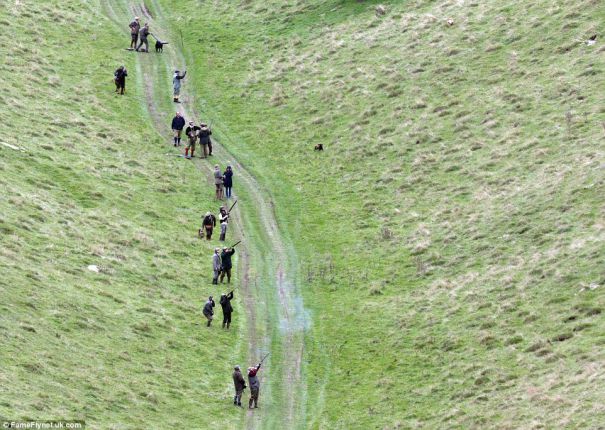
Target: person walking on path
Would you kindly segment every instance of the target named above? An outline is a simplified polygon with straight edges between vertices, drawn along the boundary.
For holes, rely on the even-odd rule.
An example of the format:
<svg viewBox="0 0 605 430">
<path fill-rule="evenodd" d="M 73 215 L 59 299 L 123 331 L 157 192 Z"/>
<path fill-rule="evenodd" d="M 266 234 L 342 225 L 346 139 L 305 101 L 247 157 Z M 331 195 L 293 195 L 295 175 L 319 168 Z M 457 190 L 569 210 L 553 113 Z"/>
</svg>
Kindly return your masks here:
<svg viewBox="0 0 605 430">
<path fill-rule="evenodd" d="M 189 125 L 186 129 L 185 132 L 188 138 L 188 143 L 185 149 L 185 158 L 190 159 L 194 156 L 194 154 L 197 138 L 198 140 L 198 134 L 200 127 L 194 125 L 194 121 L 189 121 Z M 190 155 L 189 153 L 190 150 Z"/>
<path fill-rule="evenodd" d="M 232 180 L 233 174 L 232 167 L 228 164 L 225 171 L 223 174 L 223 180 L 226 198 L 229 199 L 231 198 L 232 188 Z"/>
<path fill-rule="evenodd" d="M 136 49 L 137 52 L 139 52 L 142 45 L 144 44 L 145 46 L 144 52 L 149 52 L 148 47 L 148 37 L 150 33 L 149 27 L 149 23 L 145 23 L 145 25 L 140 29 L 138 33 L 139 39 L 139 44 L 137 48 Z"/>
<path fill-rule="evenodd" d="M 220 230 L 221 228 L 219 240 L 221 241 L 225 241 L 226 233 L 228 224 L 229 214 L 224 206 L 221 206 L 219 214 Z"/>
<path fill-rule="evenodd" d="M 222 283 L 226 274 L 227 276 L 227 283 L 230 283 L 232 264 L 232 257 L 236 251 L 232 248 L 223 248 L 221 255 L 222 268 L 220 278 L 220 283 Z"/>
<path fill-rule="evenodd" d="M 202 227 L 202 232 L 205 236 L 207 240 L 211 240 L 213 229 L 216 225 L 216 218 L 212 213 L 208 212 L 203 216 Z"/>
<path fill-rule="evenodd" d="M 257 374 L 261 366 L 261 362 L 255 367 L 248 367 L 248 384 L 250 388 L 251 392 L 251 396 L 249 400 L 249 409 L 251 409 L 254 402 L 254 408 L 258 408 L 258 400 L 260 388 L 260 382 L 258 379 Z"/>
<path fill-rule="evenodd" d="M 125 91 L 125 86 L 126 78 L 128 75 L 126 68 L 122 64 L 114 73 L 114 79 L 116 87 L 116 91 L 115 92 L 121 94 L 119 95 L 123 95 Z"/>
<path fill-rule="evenodd" d="M 243 392 L 246 387 L 246 384 L 239 365 L 236 365 L 234 368 L 233 376 L 232 374 L 234 384 L 235 392 L 234 400 L 233 404 L 241 407 L 241 399 Z"/>
<path fill-rule="evenodd" d="M 216 190 L 216 199 L 221 200 L 223 199 L 223 176 L 219 168 L 219 165 L 215 165 L 214 170 L 214 178 Z"/>
<path fill-rule="evenodd" d="M 177 103 L 180 103 L 179 99 L 180 95 L 181 84 L 181 80 L 185 78 L 187 72 L 186 71 L 181 75 L 179 71 L 180 70 L 175 70 L 173 77 L 173 101 Z"/>
<path fill-rule="evenodd" d="M 231 322 L 231 315 L 233 311 L 233 306 L 232 308 L 231 301 L 234 296 L 233 291 L 229 292 L 231 293 L 226 294 L 222 294 L 219 303 L 221 304 L 223 315 L 223 319 L 222 328 L 226 328 L 229 329 Z"/>
<path fill-rule="evenodd" d="M 134 17 L 134 19 L 129 25 L 131 36 L 130 50 L 135 49 L 136 49 L 139 35 L 140 27 L 139 17 Z"/>
<path fill-rule="evenodd" d="M 212 282 L 213 286 L 218 284 L 218 279 L 221 272 L 222 266 L 221 258 L 219 252 L 220 252 L 220 248 L 215 248 L 214 253 L 212 258 L 213 270 L 213 278 Z"/>
<path fill-rule="evenodd" d="M 185 120 L 182 116 L 180 112 L 176 112 L 176 114 L 172 121 L 171 126 L 174 136 L 174 146 L 180 146 L 182 132 L 185 125 Z"/>
<path fill-rule="evenodd" d="M 212 296 L 210 296 L 208 300 L 205 304 L 203 308 L 203 314 L 206 318 L 208 320 L 207 325 L 209 328 L 213 319 L 214 310 L 212 309 L 215 307 L 215 303 Z"/>
<path fill-rule="evenodd" d="M 210 144 L 210 136 L 212 133 L 207 124 L 201 122 L 200 126 L 200 130 L 199 134 L 200 144 L 202 148 L 202 153 L 201 158 L 207 158 L 207 156 L 212 155 L 211 152 L 212 152 Z"/>
</svg>

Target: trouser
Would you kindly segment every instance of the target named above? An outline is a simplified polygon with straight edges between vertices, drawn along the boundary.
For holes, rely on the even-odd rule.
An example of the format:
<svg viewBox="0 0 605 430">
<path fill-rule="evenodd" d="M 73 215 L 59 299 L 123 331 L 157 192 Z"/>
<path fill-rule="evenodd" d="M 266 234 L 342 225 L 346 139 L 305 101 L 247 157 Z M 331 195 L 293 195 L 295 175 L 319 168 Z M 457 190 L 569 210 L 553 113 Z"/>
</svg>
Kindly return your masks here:
<svg viewBox="0 0 605 430">
<path fill-rule="evenodd" d="M 241 390 L 236 390 L 235 393 L 234 400 L 234 404 L 236 404 L 239 406 L 241 406 L 241 398 L 243 393 L 243 389 Z"/>
<path fill-rule="evenodd" d="M 227 225 L 226 223 L 222 223 L 220 227 L 221 227 L 221 230 L 219 240 L 221 241 L 225 241 L 225 238 L 227 229 Z"/>
<path fill-rule="evenodd" d="M 208 146 L 209 145 L 201 143 L 202 150 L 202 154 L 203 154 L 201 158 L 207 158 L 208 154 Z"/>
<path fill-rule="evenodd" d="M 213 277 L 212 284 L 218 284 L 218 280 L 220 273 L 221 275 L 221 270 L 219 269 L 213 269 Z"/>
<path fill-rule="evenodd" d="M 227 312 L 229 313 L 223 313 L 223 321 L 222 325 L 224 329 L 225 325 L 228 329 L 229 328 L 231 321 L 231 312 Z"/>
<path fill-rule="evenodd" d="M 231 198 L 231 194 L 232 188 L 231 186 L 225 186 L 225 195 L 227 198 Z"/>
<path fill-rule="evenodd" d="M 190 154 L 193 158 L 196 145 L 196 138 L 192 138 L 190 137 L 188 141 L 188 144 L 185 149 L 185 155 L 187 156 L 190 149 Z"/>
<path fill-rule="evenodd" d="M 223 184 L 221 183 L 219 184 L 215 184 L 216 188 L 216 198 L 218 199 L 222 199 L 223 197 Z"/>
<path fill-rule="evenodd" d="M 130 48 L 136 48 L 137 43 L 138 39 L 138 33 L 133 33 L 135 34 L 131 34 L 131 39 Z"/>
<path fill-rule="evenodd" d="M 221 272 L 220 279 L 221 284 L 226 274 L 227 276 L 227 283 L 230 283 L 231 273 L 231 267 L 227 268 L 223 268 Z"/>
<path fill-rule="evenodd" d="M 211 226 L 204 226 L 204 229 L 206 234 L 206 238 L 207 240 L 211 240 L 211 237 L 213 233 L 213 227 Z"/>
<path fill-rule="evenodd" d="M 116 92 L 121 93 L 119 94 L 123 95 L 125 91 L 125 81 L 117 81 L 115 82 L 116 86 Z"/>
<path fill-rule="evenodd" d="M 249 408 L 252 408 L 252 404 L 254 403 L 254 408 L 258 407 L 258 400 L 260 388 L 251 388 L 253 387 L 250 388 L 251 392 L 251 396 L 249 402 Z"/>
<path fill-rule="evenodd" d="M 209 150 L 208 154 L 211 155 L 212 155 L 212 143 L 210 139 L 209 138 L 208 145 L 208 152 Z"/>
<path fill-rule="evenodd" d="M 174 145 L 176 146 L 180 145 L 181 139 L 182 129 L 173 129 L 174 137 Z"/>
<path fill-rule="evenodd" d="M 203 315 L 207 318 L 208 322 L 207 321 L 207 325 L 209 328 L 213 319 L 213 316 L 211 315 L 205 315 L 207 314 Z"/>
<path fill-rule="evenodd" d="M 145 46 L 145 51 L 148 52 L 148 41 L 147 37 L 143 38 L 143 36 L 140 40 L 138 47 L 135 49 L 139 50 L 144 43 Z"/>
</svg>

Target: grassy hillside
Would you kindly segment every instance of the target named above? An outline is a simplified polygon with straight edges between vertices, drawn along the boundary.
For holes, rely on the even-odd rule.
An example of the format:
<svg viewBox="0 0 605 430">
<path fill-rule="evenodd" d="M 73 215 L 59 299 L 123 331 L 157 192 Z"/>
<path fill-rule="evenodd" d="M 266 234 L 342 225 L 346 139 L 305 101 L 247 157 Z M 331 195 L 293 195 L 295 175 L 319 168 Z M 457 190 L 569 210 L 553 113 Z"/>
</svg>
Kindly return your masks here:
<svg viewBox="0 0 605 430">
<path fill-rule="evenodd" d="M 605 11 L 596 1 L 536 2 L 409 1 L 385 3 L 386 15 L 376 15 L 374 1 L 286 1 L 188 2 L 161 1 L 175 28 L 181 29 L 198 94 L 197 106 L 213 121 L 217 137 L 271 189 L 282 230 L 292 239 L 301 258 L 299 281 L 311 319 L 304 358 L 307 387 L 306 416 L 299 416 L 301 428 L 593 428 L 605 420 L 604 321 L 603 209 L 604 71 L 602 35 L 592 47 L 583 43 L 590 35 L 602 33 Z M 311 147 L 321 141 L 327 150 L 316 154 Z"/>
<path fill-rule="evenodd" d="M 0 206 L 1 245 L 0 314 L 0 417 L 12 419 L 84 419 L 90 429 L 163 429 L 186 423 L 191 428 L 240 428 L 243 416 L 229 405 L 231 365 L 246 358 L 248 347 L 242 338 L 247 326 L 238 300 L 232 331 L 204 327 L 200 309 L 209 294 L 219 295 L 222 291 L 210 285 L 210 249 L 214 246 L 195 238 L 201 212 L 217 205 L 195 165 L 174 156 L 148 116 L 136 54 L 123 51 L 128 44 L 128 32 L 118 32 L 97 2 L 64 1 L 0 1 L 0 43 L 8 53 L 0 67 L 1 98 L 0 149 L 0 183 L 3 191 Z M 122 63 L 128 68 L 127 95 L 121 97 L 113 94 L 113 70 Z M 148 57 L 144 61 L 158 61 L 158 57 Z"/>
</svg>

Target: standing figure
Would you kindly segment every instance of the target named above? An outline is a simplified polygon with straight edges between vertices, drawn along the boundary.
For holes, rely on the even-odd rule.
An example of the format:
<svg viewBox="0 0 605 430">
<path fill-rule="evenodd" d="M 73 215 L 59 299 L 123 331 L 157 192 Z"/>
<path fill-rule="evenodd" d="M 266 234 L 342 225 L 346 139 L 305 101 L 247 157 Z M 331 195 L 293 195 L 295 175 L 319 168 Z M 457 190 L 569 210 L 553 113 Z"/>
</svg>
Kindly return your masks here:
<svg viewBox="0 0 605 430">
<path fill-rule="evenodd" d="M 213 277 L 212 284 L 217 285 L 218 283 L 218 278 L 221 272 L 222 266 L 222 264 L 219 252 L 220 252 L 220 248 L 215 248 L 212 260 L 213 266 Z"/>
<path fill-rule="evenodd" d="M 223 196 L 223 177 L 218 165 L 215 165 L 214 170 L 214 178 L 216 189 L 216 199 L 222 200 Z"/>
<path fill-rule="evenodd" d="M 122 64 L 114 73 L 114 79 L 116 87 L 116 92 L 122 95 L 124 94 L 126 77 L 128 76 L 126 68 Z"/>
<path fill-rule="evenodd" d="M 257 373 L 261 366 L 261 362 L 255 367 L 248 367 L 248 380 L 251 392 L 251 396 L 249 402 L 249 409 L 252 409 L 252 405 L 254 402 L 254 407 L 258 409 L 258 400 L 260 388 L 260 381 L 258 380 Z"/>
<path fill-rule="evenodd" d="M 235 392 L 234 400 L 233 404 L 241 407 L 241 397 L 245 388 L 246 388 L 245 380 L 241 372 L 240 366 L 236 365 L 234 368 L 233 376 L 232 374 L 234 384 Z"/>
<path fill-rule="evenodd" d="M 185 125 L 185 120 L 182 116 L 180 112 L 176 112 L 175 116 L 172 121 L 171 126 L 174 136 L 174 146 L 180 146 L 181 138 L 182 131 Z"/>
<path fill-rule="evenodd" d="M 220 283 L 222 283 L 225 275 L 227 275 L 227 283 L 230 283 L 232 264 L 232 257 L 236 251 L 232 248 L 223 248 L 221 255 L 222 268 L 220 278 Z"/>
<path fill-rule="evenodd" d="M 202 229 L 205 234 L 205 236 L 207 240 L 211 240 L 212 232 L 213 234 L 213 229 L 216 225 L 216 218 L 212 213 L 208 212 L 204 215 L 202 223 Z"/>
<path fill-rule="evenodd" d="M 145 52 L 149 52 L 148 49 L 148 35 L 150 34 L 149 25 L 150 24 L 146 23 L 145 24 L 139 31 L 138 35 L 140 40 L 139 39 L 139 44 L 136 50 L 138 52 L 143 44 L 145 45 L 144 53 Z"/>
<path fill-rule="evenodd" d="M 186 129 L 185 132 L 188 137 L 188 143 L 185 149 L 185 158 L 190 159 L 194 156 L 194 153 L 200 127 L 194 125 L 194 121 L 189 121 L 189 125 Z M 189 155 L 189 150 L 191 151 Z"/>
<path fill-rule="evenodd" d="M 211 155 L 210 138 L 210 136 L 212 133 L 207 124 L 201 122 L 200 126 L 200 130 L 199 135 L 200 143 L 202 147 L 202 154 L 201 158 L 205 158 L 209 155 Z"/>
<path fill-rule="evenodd" d="M 130 30 L 131 34 L 131 38 L 130 49 L 136 49 L 140 28 L 139 17 L 135 17 L 134 19 L 129 25 Z"/>
<path fill-rule="evenodd" d="M 187 72 L 186 71 L 181 75 L 179 74 L 179 70 L 175 70 L 173 77 L 173 101 L 177 103 L 179 103 L 180 92 L 181 86 L 181 80 L 185 78 Z"/>
<path fill-rule="evenodd" d="M 226 234 L 228 223 L 229 213 L 227 213 L 225 206 L 221 206 L 219 214 L 220 230 L 221 228 L 219 240 L 221 241 L 225 241 Z"/>
<path fill-rule="evenodd" d="M 229 199 L 231 198 L 232 186 L 232 181 L 233 173 L 232 168 L 229 164 L 227 167 L 224 173 L 223 174 L 223 178 L 225 193 L 226 198 Z"/>
<path fill-rule="evenodd" d="M 214 310 L 212 309 L 215 307 L 215 303 L 212 296 L 210 296 L 208 300 L 205 304 L 203 310 L 203 314 L 206 318 L 208 320 L 207 325 L 209 328 L 213 319 Z"/>
<path fill-rule="evenodd" d="M 233 291 L 228 294 L 222 294 L 219 303 L 221 304 L 223 315 L 223 319 L 222 328 L 226 328 L 229 329 L 231 321 L 231 315 L 233 311 L 233 307 L 230 303 L 234 296 Z"/>
</svg>

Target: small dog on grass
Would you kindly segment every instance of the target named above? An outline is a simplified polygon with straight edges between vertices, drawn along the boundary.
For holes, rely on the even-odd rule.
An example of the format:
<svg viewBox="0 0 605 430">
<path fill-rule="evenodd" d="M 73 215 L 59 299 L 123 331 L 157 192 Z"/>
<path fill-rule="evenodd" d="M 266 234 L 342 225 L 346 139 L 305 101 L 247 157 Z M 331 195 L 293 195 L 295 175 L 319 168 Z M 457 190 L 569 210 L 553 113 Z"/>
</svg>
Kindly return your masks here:
<svg viewBox="0 0 605 430">
<path fill-rule="evenodd" d="M 168 44 L 168 42 L 164 42 L 157 40 L 156 39 L 155 48 L 156 53 L 160 53 L 163 52 L 163 46 L 167 44 Z"/>
<path fill-rule="evenodd" d="M 315 151 L 322 151 L 324 150 L 323 145 L 323 144 L 319 143 L 321 144 L 316 144 L 314 148 Z"/>
</svg>

